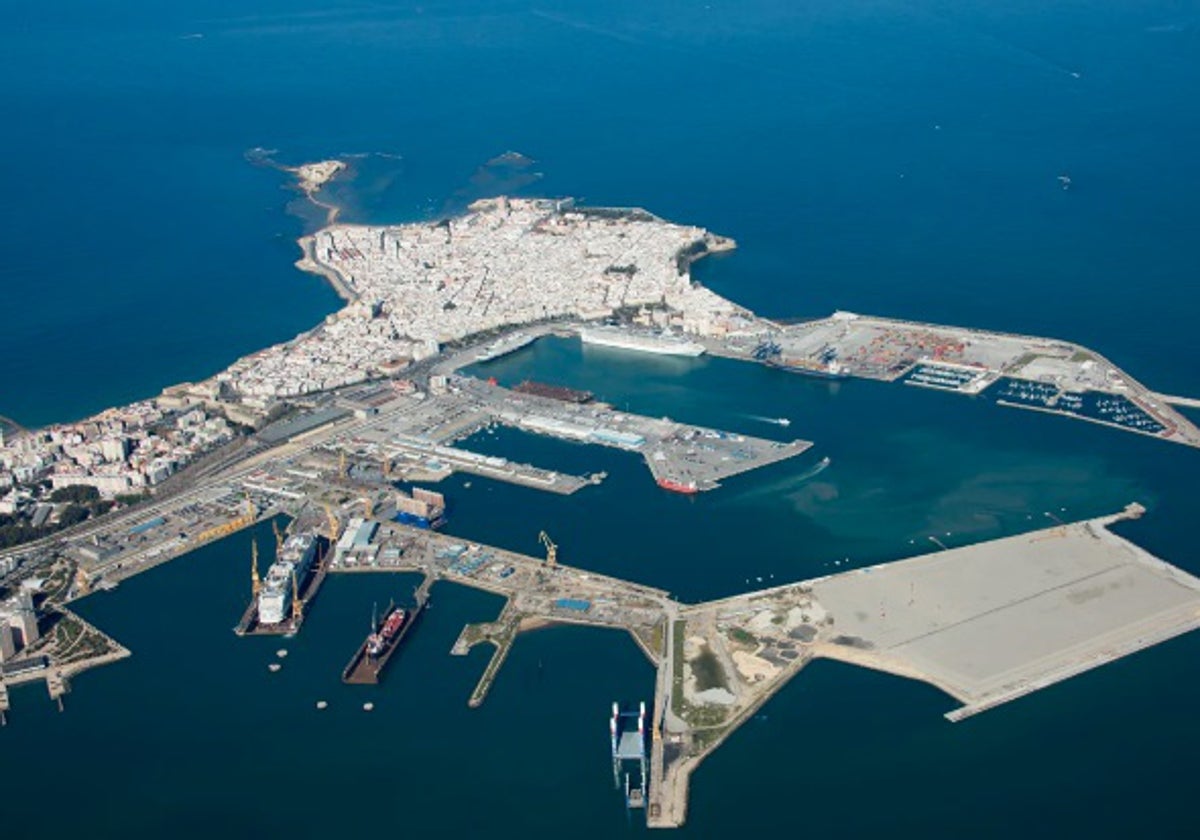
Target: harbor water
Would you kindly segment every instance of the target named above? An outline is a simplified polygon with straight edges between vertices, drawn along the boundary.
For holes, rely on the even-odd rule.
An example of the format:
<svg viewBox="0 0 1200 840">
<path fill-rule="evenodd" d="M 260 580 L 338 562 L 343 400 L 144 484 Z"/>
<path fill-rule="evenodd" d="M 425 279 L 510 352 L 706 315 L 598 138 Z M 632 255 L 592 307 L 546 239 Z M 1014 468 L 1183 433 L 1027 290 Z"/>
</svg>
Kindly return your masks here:
<svg viewBox="0 0 1200 840">
<path fill-rule="evenodd" d="M 1056 336 L 1088 344 L 1160 391 L 1200 396 L 1192 326 L 1200 309 L 1192 233 L 1200 192 L 1197 17 L 1175 3 L 1128 6 L 908 2 L 720 3 L 519 4 L 508 0 L 389 4 L 132 0 L 116 9 L 76 1 L 10 11 L 0 37 L 6 131 L 0 134 L 11 242 L 0 275 L 10 315 L 0 333 L 0 413 L 28 426 L 74 418 L 213 373 L 239 356 L 308 329 L 340 304 L 320 278 L 294 270 L 296 236 L 322 220 L 269 168 L 245 160 L 257 146 L 284 164 L 351 154 L 356 177 L 327 191 L 351 222 L 430 219 L 486 194 L 575 195 L 594 205 L 634 205 L 738 239 L 738 251 L 696 265 L 696 279 L 769 317 L 818 316 L 836 309 Z M 241 533 L 78 603 L 79 612 L 133 650 L 132 658 L 78 677 L 60 715 L 39 684 L 13 690 L 9 726 L 0 729 L 5 836 L 82 832 L 95 836 L 327 836 L 347 829 L 432 836 L 613 837 L 646 831 L 613 790 L 606 721 L 611 701 L 650 698 L 654 671 L 624 634 L 551 627 L 520 637 L 482 708 L 465 705 L 490 651 L 447 655 L 463 623 L 494 618 L 499 599 L 443 583 L 379 686 L 342 686 L 339 672 L 367 631 L 373 607 L 410 595 L 415 576 L 330 576 L 296 639 L 236 638 L 231 629 L 245 606 L 250 533 Z M 637 456 L 498 429 L 477 433 L 465 446 L 565 471 L 609 474 L 569 498 L 457 475 L 438 485 L 450 501 L 448 532 L 536 555 L 542 528 L 558 543 L 562 562 L 655 585 L 691 602 L 935 550 L 933 536 L 950 547 L 1145 503 L 1148 515 L 1119 529 L 1171 563 L 1200 574 L 1194 484 L 1200 453 L 1129 433 L 901 384 L 819 381 L 729 360 L 644 357 L 551 338 L 474 369 L 511 386 L 525 378 L 588 390 L 618 408 L 767 437 L 815 441 L 807 453 L 690 499 L 658 490 Z M 724 837 L 752 832 L 932 837 L 1192 835 L 1192 767 L 1200 742 L 1200 637 L 1193 633 L 955 725 L 940 717 L 954 702 L 927 686 L 830 662 L 810 666 L 699 768 L 682 837 Z"/>
</svg>

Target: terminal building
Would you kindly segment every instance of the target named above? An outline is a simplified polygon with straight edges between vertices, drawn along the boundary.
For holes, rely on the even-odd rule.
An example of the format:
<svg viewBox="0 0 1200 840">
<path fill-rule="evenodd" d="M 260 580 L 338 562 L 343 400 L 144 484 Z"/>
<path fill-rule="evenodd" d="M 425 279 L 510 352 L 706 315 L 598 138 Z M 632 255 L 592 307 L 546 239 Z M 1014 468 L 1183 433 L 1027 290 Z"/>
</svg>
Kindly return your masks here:
<svg viewBox="0 0 1200 840">
<path fill-rule="evenodd" d="M 37 616 L 32 597 L 32 591 L 23 588 L 16 596 L 0 603 L 0 662 L 8 661 L 40 638 Z"/>
</svg>

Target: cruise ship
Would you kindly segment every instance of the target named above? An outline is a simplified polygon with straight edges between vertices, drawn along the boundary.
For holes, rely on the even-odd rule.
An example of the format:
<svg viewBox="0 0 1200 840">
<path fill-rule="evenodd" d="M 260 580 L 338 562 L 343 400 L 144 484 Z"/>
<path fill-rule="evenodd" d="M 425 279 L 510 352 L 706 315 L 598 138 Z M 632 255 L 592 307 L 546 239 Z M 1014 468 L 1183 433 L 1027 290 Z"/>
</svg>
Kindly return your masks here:
<svg viewBox="0 0 1200 840">
<path fill-rule="evenodd" d="M 528 345 L 537 339 L 538 335 L 519 332 L 498 339 L 481 348 L 475 355 L 475 361 L 480 362 L 489 361 L 511 353 Z"/>
<path fill-rule="evenodd" d="M 258 623 L 267 625 L 280 624 L 290 617 L 293 591 L 303 586 L 312 566 L 316 554 L 317 544 L 315 535 L 302 533 L 290 536 L 283 544 L 278 557 L 269 569 L 258 598 Z"/>
<path fill-rule="evenodd" d="M 695 357 L 705 353 L 705 347 L 682 337 L 663 333 L 650 333 L 634 332 L 615 327 L 592 327 L 580 329 L 579 333 L 583 343 L 620 349 L 664 355 Z"/>
</svg>

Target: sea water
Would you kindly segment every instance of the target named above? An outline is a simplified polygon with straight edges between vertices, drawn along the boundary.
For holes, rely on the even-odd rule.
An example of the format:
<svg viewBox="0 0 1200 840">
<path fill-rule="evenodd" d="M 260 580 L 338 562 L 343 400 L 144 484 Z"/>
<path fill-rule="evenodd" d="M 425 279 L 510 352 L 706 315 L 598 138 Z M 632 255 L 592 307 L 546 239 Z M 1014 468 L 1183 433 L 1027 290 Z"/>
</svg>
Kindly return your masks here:
<svg viewBox="0 0 1200 840">
<path fill-rule="evenodd" d="M 356 178 L 330 188 L 350 222 L 431 219 L 492 191 L 576 196 L 591 204 L 634 205 L 738 239 L 737 252 L 696 265 L 697 279 L 770 317 L 822 315 L 838 309 L 1063 337 L 1090 345 L 1159 391 L 1200 394 L 1200 368 L 1193 363 L 1197 260 L 1191 240 L 1200 192 L 1197 17 L 1188 7 L 907 2 L 708 2 L 534 5 L 511 2 L 60 4 L 7 10 L 0 36 L 7 247 L 0 274 L 9 314 L 0 333 L 0 413 L 28 425 L 71 419 L 213 373 L 239 356 L 307 329 L 340 304 L 319 278 L 294 270 L 295 237 L 320 221 L 272 169 L 247 163 L 246 151 L 261 146 L 285 163 L 356 154 Z M 610 701 L 650 698 L 654 672 L 623 633 L 557 628 L 522 636 L 481 709 L 465 707 L 488 652 L 446 656 L 463 622 L 494 618 L 499 600 L 445 584 L 381 687 L 359 691 L 337 680 L 377 605 L 406 594 L 413 581 L 388 575 L 330 579 L 278 674 L 266 670 L 279 640 L 238 639 L 230 631 L 244 605 L 249 534 L 238 535 L 78 604 L 80 611 L 134 651 L 133 658 L 79 677 L 60 716 L 38 685 L 14 690 L 10 725 L 1 731 L 7 830 L 29 837 L 49 811 L 63 832 L 319 836 L 345 828 L 452 836 L 610 836 L 641 831 L 612 788 L 605 722 Z M 555 468 L 609 476 L 566 499 L 464 476 L 447 480 L 452 533 L 536 554 L 543 527 L 558 541 L 564 562 L 660 586 L 689 602 L 928 551 L 1026 530 L 1143 501 L 1150 514 L 1119 529 L 1169 561 L 1195 572 L 1195 451 L 1112 430 L 899 385 L 819 382 L 721 359 L 599 358 L 571 340 L 551 339 L 479 368 L 509 385 L 525 377 L 588 388 L 619 408 L 769 437 L 815 440 L 814 449 L 691 500 L 659 491 L 636 456 L 500 431 L 469 445 Z M 808 668 L 696 772 L 686 835 L 711 838 L 748 831 L 925 836 L 1188 834 L 1200 642 L 1189 635 L 959 724 L 940 718 L 954 703 L 930 687 L 827 662 Z M 489 162 L 509 150 L 531 158 L 528 167 Z"/>
</svg>

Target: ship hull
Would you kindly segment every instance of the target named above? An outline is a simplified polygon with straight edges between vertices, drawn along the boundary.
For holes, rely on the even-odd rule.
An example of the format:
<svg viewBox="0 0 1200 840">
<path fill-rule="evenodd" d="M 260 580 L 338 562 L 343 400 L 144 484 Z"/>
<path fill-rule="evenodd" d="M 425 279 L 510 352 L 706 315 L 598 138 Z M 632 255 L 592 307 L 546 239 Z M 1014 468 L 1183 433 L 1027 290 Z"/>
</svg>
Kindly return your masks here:
<svg viewBox="0 0 1200 840">
<path fill-rule="evenodd" d="M 619 334 L 608 334 L 585 330 L 580 332 L 581 341 L 585 344 L 635 352 L 682 357 L 697 357 L 705 353 L 705 348 L 699 344 L 671 339 L 646 338 L 641 340 Z"/>
<path fill-rule="evenodd" d="M 831 372 L 826 370 L 769 362 L 768 361 L 767 366 L 787 372 L 812 378 L 834 381 L 840 381 L 848 379 L 849 374 L 841 372 Z"/>
<path fill-rule="evenodd" d="M 385 668 L 392 657 L 401 646 L 407 636 L 422 614 L 427 602 L 421 599 L 412 609 L 407 610 L 406 618 L 394 637 L 386 641 L 380 653 L 374 656 L 369 655 L 368 648 L 370 636 L 365 639 L 342 672 L 342 682 L 349 684 L 379 684 Z"/>
</svg>

